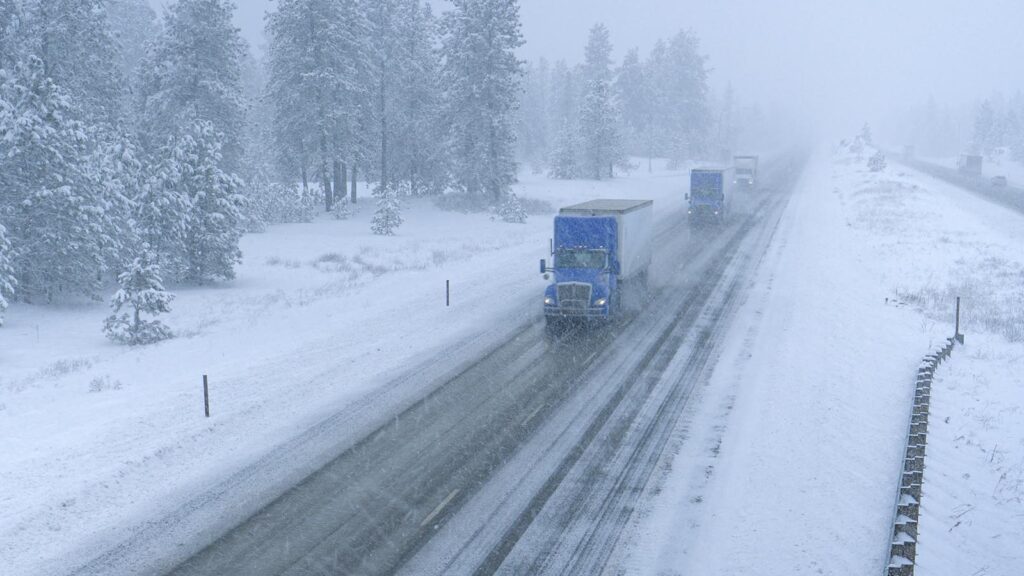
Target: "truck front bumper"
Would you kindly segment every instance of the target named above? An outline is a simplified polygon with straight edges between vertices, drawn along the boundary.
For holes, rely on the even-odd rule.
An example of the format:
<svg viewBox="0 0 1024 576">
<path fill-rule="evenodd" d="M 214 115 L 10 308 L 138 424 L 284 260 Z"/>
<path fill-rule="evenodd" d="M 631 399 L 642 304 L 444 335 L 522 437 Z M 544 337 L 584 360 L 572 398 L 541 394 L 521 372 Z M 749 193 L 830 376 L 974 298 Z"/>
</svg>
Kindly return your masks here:
<svg viewBox="0 0 1024 576">
<path fill-rule="evenodd" d="M 544 310 L 545 316 L 549 319 L 607 319 L 609 316 L 609 311 L 607 306 L 601 307 L 577 308 L 563 308 L 556 306 L 545 306 Z"/>
</svg>

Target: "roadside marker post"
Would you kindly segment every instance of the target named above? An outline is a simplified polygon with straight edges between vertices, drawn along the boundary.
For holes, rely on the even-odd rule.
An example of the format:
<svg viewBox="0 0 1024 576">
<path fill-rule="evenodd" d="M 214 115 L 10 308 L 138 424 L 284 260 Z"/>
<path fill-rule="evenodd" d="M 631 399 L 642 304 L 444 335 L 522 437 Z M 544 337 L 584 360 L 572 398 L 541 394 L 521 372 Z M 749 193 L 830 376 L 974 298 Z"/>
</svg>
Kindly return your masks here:
<svg viewBox="0 0 1024 576">
<path fill-rule="evenodd" d="M 446 307 L 450 307 L 450 280 L 446 280 Z"/>
<path fill-rule="evenodd" d="M 210 417 L 209 396 L 208 376 L 204 374 L 203 377 L 203 385 L 204 401 L 205 415 L 208 419 Z"/>
<path fill-rule="evenodd" d="M 961 314 L 961 297 L 957 296 L 956 299 L 956 310 L 955 333 L 954 337 L 960 344 L 964 344 L 964 335 L 960 332 Z"/>
</svg>

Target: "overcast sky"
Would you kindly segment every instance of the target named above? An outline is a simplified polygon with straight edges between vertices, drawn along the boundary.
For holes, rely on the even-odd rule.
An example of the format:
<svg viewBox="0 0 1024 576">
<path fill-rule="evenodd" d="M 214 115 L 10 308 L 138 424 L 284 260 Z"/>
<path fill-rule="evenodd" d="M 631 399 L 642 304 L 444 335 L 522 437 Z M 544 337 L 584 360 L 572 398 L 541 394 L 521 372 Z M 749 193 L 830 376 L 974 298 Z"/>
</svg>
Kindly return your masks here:
<svg viewBox="0 0 1024 576">
<path fill-rule="evenodd" d="M 843 118 L 856 125 L 865 118 L 881 116 L 885 109 L 924 101 L 933 94 L 940 103 L 966 103 L 996 90 L 1008 95 L 1024 87 L 1024 1 L 1012 0 L 520 0 L 525 38 L 523 57 L 580 60 L 589 27 L 603 21 L 611 30 L 618 58 L 627 47 L 637 46 L 645 53 L 658 38 L 670 36 L 679 29 L 691 29 L 700 38 L 713 72 L 713 85 L 719 89 L 731 81 L 741 101 L 788 102 L 796 109 L 811 111 L 824 123 Z M 237 23 L 254 48 L 262 44 L 263 14 L 274 0 L 238 0 Z M 440 13 L 445 0 L 432 0 Z M 168 0 L 150 0 L 157 7 Z"/>
</svg>

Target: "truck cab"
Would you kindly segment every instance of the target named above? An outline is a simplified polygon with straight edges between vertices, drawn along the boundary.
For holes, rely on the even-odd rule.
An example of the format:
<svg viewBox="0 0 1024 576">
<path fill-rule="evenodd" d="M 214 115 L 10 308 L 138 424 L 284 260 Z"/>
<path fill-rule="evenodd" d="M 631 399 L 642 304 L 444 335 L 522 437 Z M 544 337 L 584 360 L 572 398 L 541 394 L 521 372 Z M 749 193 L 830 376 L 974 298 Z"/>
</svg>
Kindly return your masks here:
<svg viewBox="0 0 1024 576">
<path fill-rule="evenodd" d="M 735 156 L 733 161 L 734 171 L 734 177 L 733 182 L 738 185 L 753 189 L 756 186 L 759 158 L 758 156 Z"/>
<path fill-rule="evenodd" d="M 687 196 L 688 202 L 688 217 L 692 225 L 710 224 L 722 225 L 727 217 L 728 205 L 728 184 L 732 181 L 728 174 L 728 169 L 718 169 L 703 168 L 692 170 L 690 192 Z"/>
<path fill-rule="evenodd" d="M 611 296 L 616 293 L 616 271 L 621 267 L 616 258 L 616 223 L 612 217 L 585 218 L 569 216 L 557 216 L 555 223 L 555 249 L 552 268 L 542 271 L 554 273 L 555 282 L 548 286 L 544 298 L 545 314 L 565 317 L 607 319 L 616 303 Z"/>
</svg>

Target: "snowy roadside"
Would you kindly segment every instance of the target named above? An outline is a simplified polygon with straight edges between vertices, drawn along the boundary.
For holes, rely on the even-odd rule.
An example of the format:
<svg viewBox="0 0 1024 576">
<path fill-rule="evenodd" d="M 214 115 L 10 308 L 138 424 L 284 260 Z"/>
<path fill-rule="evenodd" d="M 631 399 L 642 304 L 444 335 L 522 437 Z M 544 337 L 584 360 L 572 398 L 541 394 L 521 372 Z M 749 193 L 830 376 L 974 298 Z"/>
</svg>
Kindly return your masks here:
<svg viewBox="0 0 1024 576">
<path fill-rule="evenodd" d="M 813 161 L 795 195 L 750 296 L 740 313 L 717 368 L 702 390 L 702 401 L 680 438 L 678 451 L 651 507 L 638 514 L 625 564 L 632 573 L 667 574 L 702 573 L 879 574 L 887 561 L 889 526 L 917 362 L 942 338 L 952 334 L 952 297 L 966 297 L 968 346 L 957 353 L 973 358 L 972 366 L 988 365 L 982 373 L 1001 374 L 1024 353 L 1020 328 L 1024 218 L 901 166 L 870 174 L 860 160 L 822 150 Z M 962 403 L 982 402 L 995 415 L 1017 414 L 1020 399 L 1004 397 L 1013 383 L 990 387 L 974 383 L 971 397 L 945 398 L 957 410 L 972 410 Z M 1004 415 L 999 435 L 1006 439 L 1004 471 L 1021 462 L 1024 423 Z M 1021 573 L 1013 531 L 1002 532 L 1000 573 Z M 993 531 L 1022 517 L 1019 502 L 985 518 Z M 929 487 L 926 479 L 923 514 L 928 514 Z M 960 547 L 956 553 L 969 557 L 971 547 Z M 932 401 L 942 403 L 938 384 Z"/>
<path fill-rule="evenodd" d="M 371 204 L 347 222 L 322 219 L 311 224 L 275 226 L 266 234 L 245 236 L 242 245 L 245 257 L 236 281 L 212 287 L 180 289 L 168 322 L 180 337 L 151 347 L 131 349 L 108 344 L 99 329 L 108 310 L 104 304 L 52 307 L 12 306 L 0 335 L 0 485 L 0 556 L 11 574 L 60 573 L 130 536 L 137 525 L 167 514 L 198 493 L 340 411 L 355 410 L 349 438 L 322 438 L 322 451 L 334 450 L 360 433 L 355 421 L 366 425 L 425 391 L 415 375 L 381 401 L 376 395 L 402 375 L 429 361 L 454 366 L 539 318 L 542 283 L 535 262 L 547 254 L 551 215 L 535 215 L 524 226 L 494 222 L 488 215 L 441 212 L 426 200 L 407 206 L 406 222 L 397 239 L 370 236 Z M 655 199 L 656 219 L 679 213 L 687 173 L 662 171 L 605 182 L 562 182 L 526 175 L 516 192 L 557 206 L 598 196 Z M 295 470 L 269 469 L 254 478 L 242 499 L 258 501 Z M 203 418 L 201 375 L 210 374 L 213 418 Z M 445 280 L 452 281 L 452 306 L 445 307 Z"/>
</svg>

